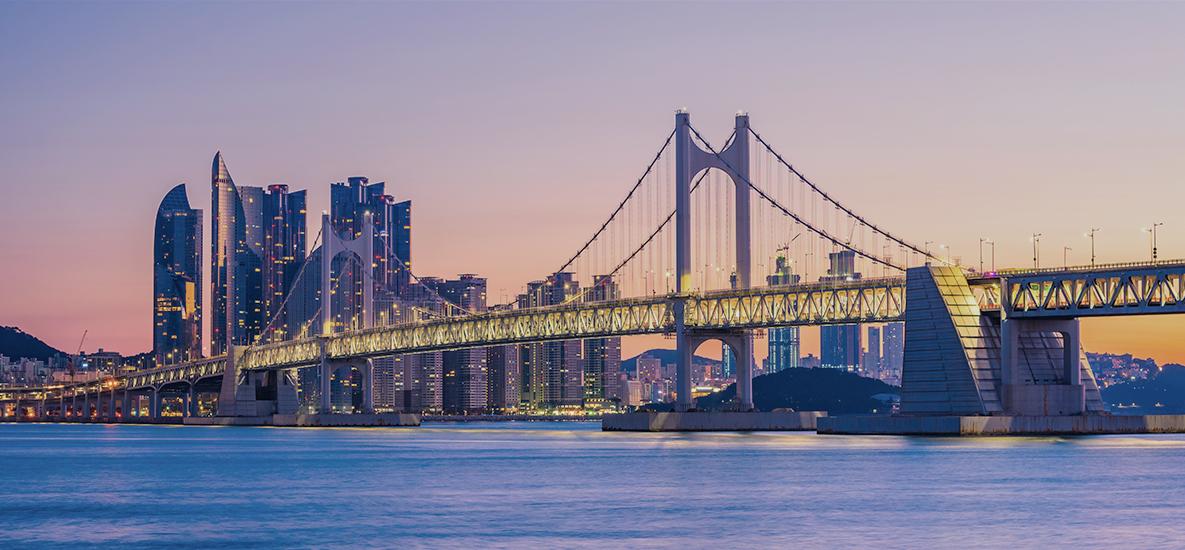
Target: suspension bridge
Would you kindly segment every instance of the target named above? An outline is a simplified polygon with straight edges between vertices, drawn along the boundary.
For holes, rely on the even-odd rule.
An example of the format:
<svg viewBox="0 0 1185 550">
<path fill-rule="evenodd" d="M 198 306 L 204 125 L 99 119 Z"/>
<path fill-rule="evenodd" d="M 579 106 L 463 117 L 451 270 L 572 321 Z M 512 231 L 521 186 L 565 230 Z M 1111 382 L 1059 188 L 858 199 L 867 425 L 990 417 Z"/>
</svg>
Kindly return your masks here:
<svg viewBox="0 0 1185 550">
<path fill-rule="evenodd" d="M 737 114 L 733 132 L 717 148 L 695 129 L 687 112 L 679 111 L 673 128 L 641 175 L 601 225 L 559 268 L 541 279 L 546 286 L 566 274 L 573 283 L 560 302 L 543 305 L 517 303 L 472 312 L 442 299 L 436 315 L 376 316 L 373 295 L 364 291 L 361 309 L 344 323 L 329 313 L 342 278 L 331 276 L 337 258 L 373 258 L 374 225 L 364 219 L 362 235 L 338 236 L 323 216 L 321 233 L 321 306 L 314 323 L 292 333 L 269 329 L 251 346 L 232 345 L 225 355 L 78 384 L 0 390 L 0 412 L 8 416 L 69 420 L 129 420 L 129 398 L 143 394 L 151 401 L 147 418 L 159 418 L 161 392 L 181 389 L 185 416 L 196 415 L 194 393 L 199 389 L 218 392 L 216 416 L 229 418 L 292 414 L 296 408 L 295 369 L 320 368 L 320 413 L 330 411 L 328 382 L 339 367 L 356 368 L 362 375 L 363 413 L 373 413 L 373 359 L 393 355 L 561 340 L 653 334 L 671 334 L 677 346 L 676 411 L 692 410 L 691 358 L 697 347 L 708 340 L 722 341 L 737 358 L 736 411 L 752 411 L 753 330 L 766 328 L 905 321 L 905 347 L 901 410 L 904 415 L 1089 415 L 1103 412 L 1098 390 L 1080 347 L 1079 317 L 1185 313 L 1185 260 L 983 272 L 963 267 L 880 226 L 852 210 L 806 176 L 750 126 L 748 114 Z M 778 256 L 794 269 L 789 284 L 773 272 Z M 839 271 L 831 261 L 838 251 L 850 257 L 850 265 Z"/>
</svg>

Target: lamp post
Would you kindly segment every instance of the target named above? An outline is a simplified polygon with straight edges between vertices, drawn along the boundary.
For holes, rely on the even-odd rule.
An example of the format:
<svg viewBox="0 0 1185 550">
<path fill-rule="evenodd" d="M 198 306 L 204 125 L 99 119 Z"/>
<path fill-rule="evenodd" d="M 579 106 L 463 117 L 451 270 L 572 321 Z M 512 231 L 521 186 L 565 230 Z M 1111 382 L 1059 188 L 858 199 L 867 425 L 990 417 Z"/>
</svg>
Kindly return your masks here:
<svg viewBox="0 0 1185 550">
<path fill-rule="evenodd" d="M 996 271 L 995 256 L 995 247 L 996 243 L 992 240 L 985 240 L 985 244 L 990 245 L 991 249 L 990 261 L 991 269 L 994 273 Z"/>
<path fill-rule="evenodd" d="M 1063 246 L 1063 269 L 1068 269 L 1068 257 L 1070 251 L 1071 253 L 1072 248 L 1068 246 Z"/>
<path fill-rule="evenodd" d="M 1101 229 L 1097 228 L 1091 228 L 1086 235 L 1090 240 L 1091 244 L 1091 265 L 1092 267 L 1096 264 L 1095 245 L 1095 234 Z"/>
<path fill-rule="evenodd" d="M 1040 233 L 1034 233 L 1031 238 L 1033 245 L 1033 251 L 1034 269 L 1040 269 L 1039 258 L 1039 247 L 1040 239 L 1043 235 Z"/>
<path fill-rule="evenodd" d="M 1150 234 L 1150 243 L 1151 259 L 1154 263 L 1157 259 L 1157 244 L 1156 240 L 1157 228 L 1164 225 L 1164 222 L 1156 222 L 1146 229 Z"/>
<path fill-rule="evenodd" d="M 990 240 L 982 237 L 979 240 L 979 272 L 983 273 L 984 271 L 983 245 Z"/>
</svg>

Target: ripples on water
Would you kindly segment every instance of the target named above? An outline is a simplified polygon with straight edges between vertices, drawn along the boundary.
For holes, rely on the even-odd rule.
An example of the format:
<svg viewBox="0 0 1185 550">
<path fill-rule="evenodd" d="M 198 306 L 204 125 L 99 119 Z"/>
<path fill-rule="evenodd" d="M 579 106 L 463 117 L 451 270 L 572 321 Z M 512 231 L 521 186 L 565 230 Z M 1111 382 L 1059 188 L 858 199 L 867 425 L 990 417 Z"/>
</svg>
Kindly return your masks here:
<svg viewBox="0 0 1185 550">
<path fill-rule="evenodd" d="M 510 547 L 628 546 L 633 547 L 877 547 L 1072 546 L 1181 547 L 1185 544 L 1184 436 L 1050 438 L 926 438 L 822 436 L 802 433 L 722 434 L 617 434 L 600 432 L 598 423 L 432 424 L 418 429 L 314 429 L 0 424 L 0 547 L 138 544 L 153 547 L 343 547 L 347 546 Z"/>
</svg>

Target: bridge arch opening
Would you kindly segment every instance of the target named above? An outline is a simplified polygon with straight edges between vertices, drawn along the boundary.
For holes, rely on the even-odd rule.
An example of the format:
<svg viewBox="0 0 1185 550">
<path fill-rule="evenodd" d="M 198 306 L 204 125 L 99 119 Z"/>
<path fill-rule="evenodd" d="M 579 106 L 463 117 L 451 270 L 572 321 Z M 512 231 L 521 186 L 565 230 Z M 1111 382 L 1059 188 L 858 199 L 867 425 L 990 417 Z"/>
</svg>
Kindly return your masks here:
<svg viewBox="0 0 1185 550">
<path fill-rule="evenodd" d="M 691 343 L 691 372 L 692 402 L 699 398 L 713 393 L 714 388 L 705 386 L 705 381 L 724 379 L 730 376 L 736 377 L 739 370 L 736 362 L 738 358 L 749 357 L 745 340 L 750 337 L 742 332 L 734 335 L 716 335 L 695 337 Z M 711 349 L 717 347 L 723 350 L 718 371 L 711 362 L 702 361 L 698 351 L 706 345 Z M 741 401 L 743 396 L 738 391 L 739 387 L 734 381 L 733 388 L 733 397 L 723 406 L 727 410 L 749 410 L 753 408 L 751 403 L 745 404 Z M 726 373 L 728 357 L 731 353 L 731 373 Z"/>
</svg>

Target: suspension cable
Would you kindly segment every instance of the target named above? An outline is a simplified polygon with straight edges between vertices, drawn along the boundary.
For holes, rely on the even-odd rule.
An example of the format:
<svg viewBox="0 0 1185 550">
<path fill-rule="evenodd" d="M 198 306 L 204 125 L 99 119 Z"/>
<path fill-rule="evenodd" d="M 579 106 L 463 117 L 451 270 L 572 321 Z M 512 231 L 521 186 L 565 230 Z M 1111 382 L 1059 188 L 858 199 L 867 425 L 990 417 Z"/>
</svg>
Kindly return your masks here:
<svg viewBox="0 0 1185 550">
<path fill-rule="evenodd" d="M 745 176 L 741 176 L 733 166 L 702 137 L 694 127 L 688 125 L 689 129 L 702 144 L 722 163 L 734 174 L 741 177 L 747 185 L 773 206 L 802 224 L 813 232 L 834 244 L 851 251 L 874 262 L 904 272 L 904 268 L 895 265 L 843 242 L 833 236 L 825 230 L 821 230 L 807 223 L 787 209 L 756 186 Z"/>
<path fill-rule="evenodd" d="M 611 281 L 611 278 L 643 250 L 671 221 L 675 215 L 675 211 L 671 211 L 661 224 L 635 249 L 609 273 L 602 284 L 606 284 Z M 583 300 L 584 295 L 598 287 L 595 284 L 583 289 L 582 294 L 575 294 L 560 304 L 567 304 L 579 299 Z M 689 194 L 694 192 L 708 175 L 711 170 L 703 170 L 698 177 L 689 190 Z M 734 131 L 726 141 L 726 146 L 732 142 L 736 135 Z"/>
<path fill-rule="evenodd" d="M 767 142 L 750 126 L 749 131 L 769 152 L 775 156 L 780 163 L 818 194 L 841 210 L 867 227 L 904 247 L 929 258 L 944 263 L 948 263 L 912 244 L 891 234 L 865 219 L 830 196 L 807 178 L 789 163 Z"/>
</svg>

